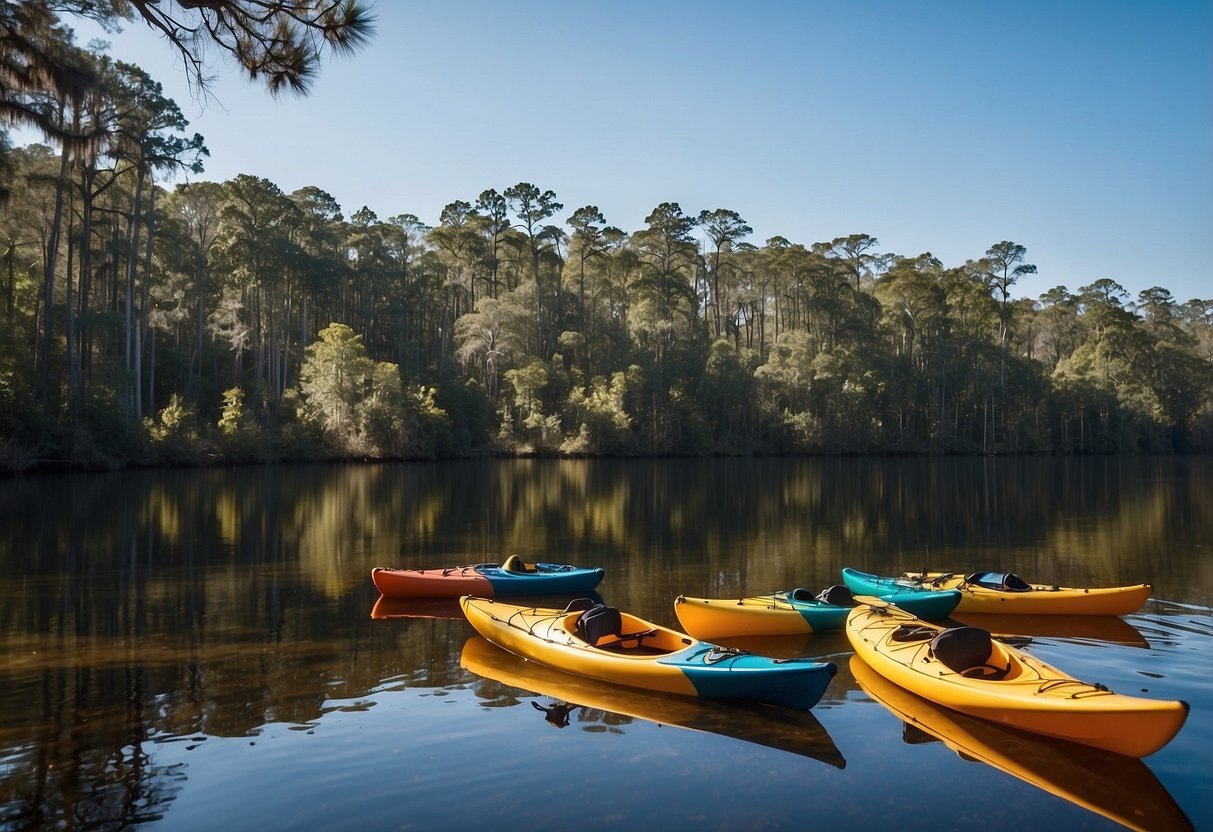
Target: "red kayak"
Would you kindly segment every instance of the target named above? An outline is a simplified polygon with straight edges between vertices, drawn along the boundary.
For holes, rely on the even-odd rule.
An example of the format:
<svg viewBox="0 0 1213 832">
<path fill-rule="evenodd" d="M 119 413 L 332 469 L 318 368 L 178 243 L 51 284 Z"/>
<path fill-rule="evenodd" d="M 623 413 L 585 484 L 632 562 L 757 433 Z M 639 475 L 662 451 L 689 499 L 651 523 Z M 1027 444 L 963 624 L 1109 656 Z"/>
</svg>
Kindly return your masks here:
<svg viewBox="0 0 1213 832">
<path fill-rule="evenodd" d="M 384 597 L 458 597 L 466 594 L 484 597 L 511 595 L 570 594 L 593 591 L 602 579 L 605 571 L 600 567 L 587 568 L 543 562 L 527 563 L 514 554 L 500 565 L 493 563 L 418 570 L 379 568 L 372 569 L 372 581 Z"/>
</svg>

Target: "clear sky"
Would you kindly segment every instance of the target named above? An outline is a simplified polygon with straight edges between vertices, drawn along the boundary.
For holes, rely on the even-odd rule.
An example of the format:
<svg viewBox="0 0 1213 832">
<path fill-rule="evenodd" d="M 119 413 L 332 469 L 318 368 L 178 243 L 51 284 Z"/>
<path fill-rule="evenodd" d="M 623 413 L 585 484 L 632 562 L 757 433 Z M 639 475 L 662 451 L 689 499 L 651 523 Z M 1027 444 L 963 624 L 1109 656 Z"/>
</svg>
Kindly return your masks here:
<svg viewBox="0 0 1213 832">
<path fill-rule="evenodd" d="M 901 0 L 514 2 L 377 0 L 377 35 L 358 55 L 325 62 L 310 98 L 271 97 L 214 55 L 218 103 L 192 99 L 184 74 L 166 45 L 137 23 L 110 38 L 115 56 L 139 64 L 164 84 L 212 151 L 202 178 L 222 181 L 244 172 L 268 178 L 287 192 L 312 184 L 332 193 L 348 216 L 365 204 L 383 218 L 409 212 L 434 225 L 444 204 L 525 181 L 556 192 L 564 219 L 581 205 L 597 204 L 609 223 L 632 233 L 660 202 L 678 202 L 687 214 L 718 208 L 736 210 L 753 228 L 755 245 L 777 234 L 805 245 L 858 232 L 878 237 L 881 252 L 912 256 L 930 250 L 948 266 L 960 265 L 1003 239 L 1022 244 L 1040 273 L 1023 278 L 1014 294 L 1034 297 L 1059 284 L 1074 289 L 1110 277 L 1131 293 L 1162 285 L 1180 301 L 1213 297 L 1213 4 L 1208 0 L 1015 0 L 906 3 Z"/>
</svg>

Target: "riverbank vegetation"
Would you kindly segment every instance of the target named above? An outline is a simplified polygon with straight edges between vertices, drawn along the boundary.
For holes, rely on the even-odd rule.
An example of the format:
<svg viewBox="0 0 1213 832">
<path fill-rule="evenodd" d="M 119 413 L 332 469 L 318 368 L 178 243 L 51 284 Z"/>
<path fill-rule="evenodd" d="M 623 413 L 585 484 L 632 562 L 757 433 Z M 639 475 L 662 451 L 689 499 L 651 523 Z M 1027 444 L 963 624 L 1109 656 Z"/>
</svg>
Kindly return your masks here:
<svg viewBox="0 0 1213 832">
<path fill-rule="evenodd" d="M 744 217 L 730 209 L 686 210 L 673 200 L 654 207 L 641 228 L 617 229 L 594 205 L 564 206 L 554 192 L 527 182 L 459 196 L 430 224 L 412 214 L 345 209 L 319 183 L 288 193 L 252 172 L 221 183 L 201 180 L 206 148 L 156 82 L 136 67 L 78 48 L 72 54 L 96 82 L 57 94 L 4 87 L 5 100 L 35 107 L 50 143 L 1 148 L 8 205 L 0 221 L 0 470 L 47 463 L 86 467 L 338 458 L 420 458 L 477 454 L 1097 453 L 1213 451 L 1213 299 L 1179 300 L 1160 285 L 1131 296 L 1119 283 L 1097 276 L 1029 298 L 1014 296 L 1020 278 L 1035 271 L 1024 244 L 1001 240 L 956 266 L 930 255 L 886 252 L 872 235 L 755 241 Z"/>
</svg>

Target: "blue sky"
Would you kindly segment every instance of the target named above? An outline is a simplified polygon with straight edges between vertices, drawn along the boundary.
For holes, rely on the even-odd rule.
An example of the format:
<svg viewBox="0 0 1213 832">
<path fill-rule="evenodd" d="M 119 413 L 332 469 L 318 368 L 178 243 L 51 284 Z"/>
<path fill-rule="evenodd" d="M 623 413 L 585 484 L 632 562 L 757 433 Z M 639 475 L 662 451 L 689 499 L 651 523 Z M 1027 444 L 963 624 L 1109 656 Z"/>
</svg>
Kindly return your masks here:
<svg viewBox="0 0 1213 832">
<path fill-rule="evenodd" d="M 660 202 L 678 202 L 687 214 L 720 207 L 738 211 L 754 229 L 753 244 L 777 235 L 806 244 L 861 232 L 877 237 L 882 252 L 913 256 L 929 250 L 951 267 L 977 257 L 1001 239 L 1021 243 L 1040 272 L 1022 280 L 1014 294 L 1034 297 L 1058 284 L 1074 289 L 1110 277 L 1131 293 L 1162 285 L 1180 301 L 1213 297 L 1213 4 L 1206 0 L 1125 1 L 901 2 L 814 0 L 807 2 L 404 2 L 377 0 L 377 35 L 358 55 L 326 62 L 309 98 L 271 97 L 214 55 L 216 103 L 194 100 L 169 49 L 139 24 L 110 37 L 116 57 L 137 63 L 165 85 L 212 151 L 203 178 L 221 181 L 244 172 L 266 177 L 286 191 L 313 184 L 333 194 L 348 216 L 365 204 L 382 217 L 411 212 L 432 225 L 445 204 L 524 181 L 555 191 L 567 217 L 577 206 L 596 204 L 611 224 L 633 232 Z"/>
</svg>

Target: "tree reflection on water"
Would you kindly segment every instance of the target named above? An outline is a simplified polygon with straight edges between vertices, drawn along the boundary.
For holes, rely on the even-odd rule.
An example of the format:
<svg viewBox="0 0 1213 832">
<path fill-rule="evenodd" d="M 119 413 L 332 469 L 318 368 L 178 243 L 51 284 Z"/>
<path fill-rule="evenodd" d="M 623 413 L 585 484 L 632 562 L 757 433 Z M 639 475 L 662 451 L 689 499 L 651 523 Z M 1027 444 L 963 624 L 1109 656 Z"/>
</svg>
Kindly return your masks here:
<svg viewBox="0 0 1213 832">
<path fill-rule="evenodd" d="M 1154 583 L 1156 598 L 1209 607 L 1213 582 L 1198 545 L 1213 536 L 1213 483 L 1207 459 L 841 459 L 795 460 L 502 461 L 407 465 L 302 466 L 24 478 L 0 484 L 0 714 L 0 824 L 13 827 L 116 828 L 162 817 L 187 777 L 182 765 L 156 763 L 156 744 L 257 736 L 268 724 L 312 725 L 336 699 L 358 699 L 394 680 L 401 685 L 443 688 L 467 683 L 458 656 L 468 631 L 462 619 L 434 616 L 376 627 L 368 614 L 377 596 L 368 578 L 371 566 L 423 567 L 495 560 L 509 553 L 608 568 L 601 594 L 656 623 L 674 624 L 671 601 L 678 591 L 718 597 L 834 583 L 842 565 L 891 572 L 935 566 L 952 569 L 1010 564 L 1026 578 L 1069 585 Z"/>
</svg>

